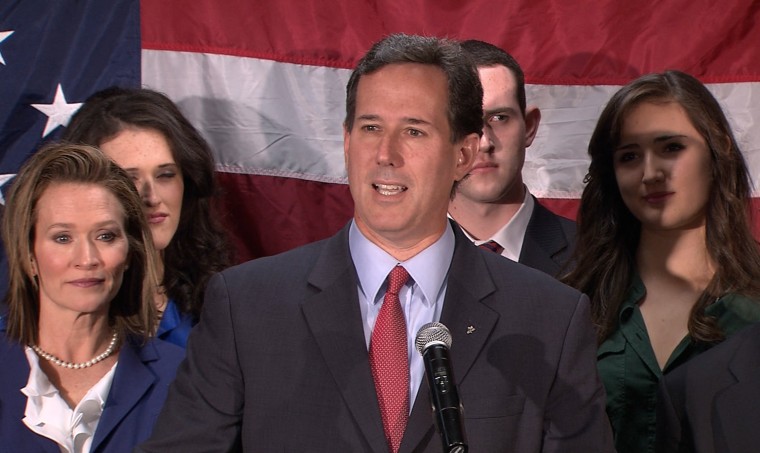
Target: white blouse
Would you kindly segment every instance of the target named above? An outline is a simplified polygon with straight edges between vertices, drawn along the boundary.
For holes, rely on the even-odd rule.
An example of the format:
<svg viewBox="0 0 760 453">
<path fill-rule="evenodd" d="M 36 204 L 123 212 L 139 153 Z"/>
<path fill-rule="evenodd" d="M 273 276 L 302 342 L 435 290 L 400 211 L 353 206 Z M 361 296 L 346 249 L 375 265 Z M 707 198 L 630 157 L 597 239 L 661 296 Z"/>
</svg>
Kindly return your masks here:
<svg viewBox="0 0 760 453">
<path fill-rule="evenodd" d="M 39 357 L 30 347 L 26 347 L 25 352 L 31 369 L 27 385 L 20 391 L 28 397 L 23 421 L 29 429 L 42 436 L 49 438 L 58 444 L 62 453 L 90 453 L 93 436 L 101 416 L 112 382 L 117 363 L 88 392 L 73 410 L 62 397 L 59 391 L 50 381 L 39 365 Z"/>
</svg>

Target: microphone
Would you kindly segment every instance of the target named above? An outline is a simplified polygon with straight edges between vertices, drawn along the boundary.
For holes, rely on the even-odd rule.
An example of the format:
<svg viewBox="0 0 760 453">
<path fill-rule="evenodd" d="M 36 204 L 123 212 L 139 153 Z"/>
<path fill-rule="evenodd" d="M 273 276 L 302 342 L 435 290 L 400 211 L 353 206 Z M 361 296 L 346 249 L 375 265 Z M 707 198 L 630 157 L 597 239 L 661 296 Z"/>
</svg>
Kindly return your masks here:
<svg viewBox="0 0 760 453">
<path fill-rule="evenodd" d="M 428 383 L 431 393 L 432 407 L 437 426 L 441 437 L 444 453 L 466 453 L 468 449 L 466 442 L 464 426 L 462 422 L 462 407 L 455 384 L 449 353 L 452 340 L 450 332 L 446 326 L 437 322 L 431 322 L 422 326 L 418 332 L 415 342 L 416 348 L 422 355 Z"/>
</svg>

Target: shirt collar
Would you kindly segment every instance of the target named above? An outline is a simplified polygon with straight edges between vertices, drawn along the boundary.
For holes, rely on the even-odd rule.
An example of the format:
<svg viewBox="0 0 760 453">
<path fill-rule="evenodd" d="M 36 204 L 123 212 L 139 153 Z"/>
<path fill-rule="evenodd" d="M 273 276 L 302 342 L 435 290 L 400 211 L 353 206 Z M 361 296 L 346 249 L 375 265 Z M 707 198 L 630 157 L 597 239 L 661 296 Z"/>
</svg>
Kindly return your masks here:
<svg viewBox="0 0 760 453">
<path fill-rule="evenodd" d="M 91 444 L 108 396 L 118 362 L 89 390 L 75 408 L 71 409 L 61 396 L 59 391 L 50 381 L 39 365 L 39 359 L 30 347 L 26 347 L 25 352 L 30 368 L 30 373 L 27 385 L 20 391 L 28 397 L 22 422 L 33 431 L 38 434 L 51 439 L 61 446 L 61 451 L 90 451 Z"/>
<path fill-rule="evenodd" d="M 631 319 L 632 313 L 635 308 L 646 293 L 646 289 L 638 273 L 636 271 L 632 276 L 631 282 L 629 288 L 626 293 L 618 315 L 620 324 L 624 323 Z"/>
<path fill-rule="evenodd" d="M 441 266 L 440 263 L 451 263 L 455 244 L 454 234 L 450 222 L 447 222 L 444 232 L 437 241 L 407 261 L 401 263 L 364 236 L 353 221 L 349 230 L 349 246 L 352 259 L 358 275 L 360 289 L 367 300 L 377 303 L 384 295 L 380 291 L 390 271 L 398 264 L 403 265 L 413 281 L 421 290 L 425 304 L 434 304 L 443 288 L 449 266 Z"/>
<path fill-rule="evenodd" d="M 484 240 L 478 240 L 472 237 L 466 230 L 462 228 L 464 233 L 476 246 L 487 242 L 491 240 L 495 241 L 504 248 L 502 255 L 515 261 L 518 261 L 521 252 L 526 230 L 535 206 L 535 201 L 526 187 L 524 201 L 510 220 L 499 230 L 492 236 Z"/>
</svg>

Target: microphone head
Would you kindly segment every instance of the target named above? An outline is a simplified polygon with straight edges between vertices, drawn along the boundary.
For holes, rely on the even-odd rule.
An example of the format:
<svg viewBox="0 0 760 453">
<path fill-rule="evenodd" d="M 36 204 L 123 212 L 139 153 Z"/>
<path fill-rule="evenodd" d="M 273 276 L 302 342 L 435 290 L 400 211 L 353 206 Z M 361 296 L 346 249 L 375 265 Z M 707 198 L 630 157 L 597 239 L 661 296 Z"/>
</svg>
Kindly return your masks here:
<svg viewBox="0 0 760 453">
<path fill-rule="evenodd" d="M 421 354 L 430 346 L 434 344 L 442 344 L 449 348 L 451 347 L 452 339 L 449 329 L 441 323 L 435 322 L 424 324 L 418 331 L 415 341 L 416 348 Z"/>
</svg>

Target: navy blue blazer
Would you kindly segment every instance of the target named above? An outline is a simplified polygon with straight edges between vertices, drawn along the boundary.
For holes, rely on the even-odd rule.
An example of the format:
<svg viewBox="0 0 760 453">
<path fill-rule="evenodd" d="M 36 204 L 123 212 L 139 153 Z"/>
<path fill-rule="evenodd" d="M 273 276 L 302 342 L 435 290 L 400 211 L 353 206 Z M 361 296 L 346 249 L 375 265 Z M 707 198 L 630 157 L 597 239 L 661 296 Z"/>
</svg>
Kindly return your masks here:
<svg viewBox="0 0 760 453">
<path fill-rule="evenodd" d="M 152 340 L 142 347 L 129 343 L 122 346 L 119 355 L 119 361 L 102 415 L 94 436 L 91 453 L 107 452 L 111 453 L 128 452 L 150 435 L 155 421 L 166 397 L 168 388 L 184 355 L 184 349 L 160 340 Z M 23 422 L 27 398 L 20 390 L 27 384 L 30 368 L 22 346 L 10 340 L 3 334 L 0 338 L 0 453 L 61 453 L 56 443 L 31 431 Z"/>
</svg>

